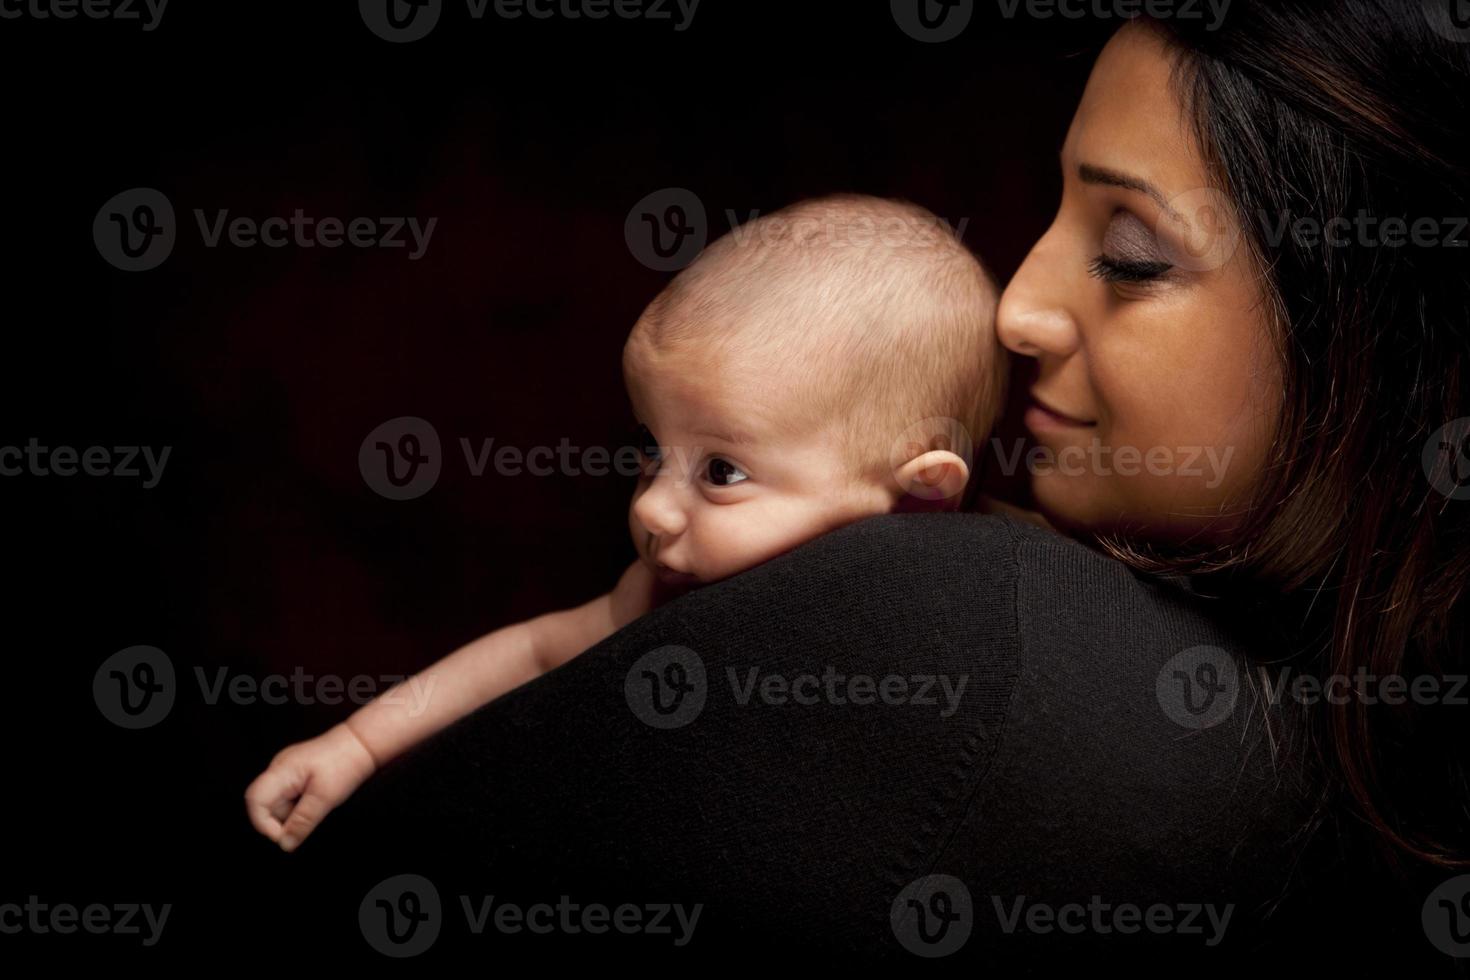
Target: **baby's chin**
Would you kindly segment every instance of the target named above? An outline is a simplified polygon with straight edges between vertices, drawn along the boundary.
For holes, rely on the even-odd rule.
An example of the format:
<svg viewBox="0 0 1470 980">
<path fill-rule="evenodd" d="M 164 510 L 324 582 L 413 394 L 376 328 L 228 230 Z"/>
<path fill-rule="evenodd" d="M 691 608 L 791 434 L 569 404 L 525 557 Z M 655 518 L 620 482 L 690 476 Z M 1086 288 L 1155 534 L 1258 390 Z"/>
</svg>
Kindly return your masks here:
<svg viewBox="0 0 1470 980">
<path fill-rule="evenodd" d="M 655 564 L 653 570 L 655 578 L 661 590 L 669 595 L 680 594 L 722 581 L 755 566 L 751 565 L 734 568 L 725 568 L 714 570 L 705 569 L 697 573 L 677 572 Z"/>
</svg>

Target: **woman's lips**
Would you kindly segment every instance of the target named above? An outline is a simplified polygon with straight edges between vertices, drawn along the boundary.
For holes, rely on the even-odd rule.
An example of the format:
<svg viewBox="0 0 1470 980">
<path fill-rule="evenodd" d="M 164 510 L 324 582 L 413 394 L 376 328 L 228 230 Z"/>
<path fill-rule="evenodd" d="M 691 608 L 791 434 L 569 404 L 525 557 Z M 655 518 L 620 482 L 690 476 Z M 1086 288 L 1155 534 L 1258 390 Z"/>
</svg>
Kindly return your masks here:
<svg viewBox="0 0 1470 980">
<path fill-rule="evenodd" d="M 1028 428 L 1035 432 L 1091 427 L 1097 423 L 1065 414 L 1049 405 L 1032 393 L 1030 402 L 1025 412 L 1024 421 Z"/>
</svg>

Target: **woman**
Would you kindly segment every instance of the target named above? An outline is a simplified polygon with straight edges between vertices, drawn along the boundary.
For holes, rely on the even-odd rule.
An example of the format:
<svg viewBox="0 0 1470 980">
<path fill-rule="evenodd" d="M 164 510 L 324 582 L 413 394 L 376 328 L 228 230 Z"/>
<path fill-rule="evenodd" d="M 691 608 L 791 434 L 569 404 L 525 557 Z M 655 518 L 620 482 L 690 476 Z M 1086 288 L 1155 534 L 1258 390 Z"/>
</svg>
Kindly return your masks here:
<svg viewBox="0 0 1470 980">
<path fill-rule="evenodd" d="M 377 821 L 373 806 L 398 807 L 399 845 L 471 893 L 702 909 L 690 948 L 781 938 L 810 946 L 1038 963 L 1085 955 L 1281 951 L 1309 941 L 1313 958 L 1439 955 L 1470 936 L 1453 879 L 1469 869 L 1463 696 L 1469 551 L 1464 495 L 1470 276 L 1453 217 L 1467 214 L 1470 48 L 1416 1 L 1236 2 L 1216 32 L 1186 21 L 1128 23 L 1100 54 L 1060 155 L 1064 192 L 1056 217 L 1004 292 L 997 331 L 1021 362 L 1027 425 L 1044 451 L 1029 471 L 1034 508 L 1060 533 L 995 515 L 896 515 L 863 521 L 657 610 L 562 669 L 517 690 L 403 758 L 343 813 Z M 1422 232 L 1412 244 L 1381 219 L 1391 215 Z M 1419 693 L 1394 697 L 1393 675 Z"/>
</svg>

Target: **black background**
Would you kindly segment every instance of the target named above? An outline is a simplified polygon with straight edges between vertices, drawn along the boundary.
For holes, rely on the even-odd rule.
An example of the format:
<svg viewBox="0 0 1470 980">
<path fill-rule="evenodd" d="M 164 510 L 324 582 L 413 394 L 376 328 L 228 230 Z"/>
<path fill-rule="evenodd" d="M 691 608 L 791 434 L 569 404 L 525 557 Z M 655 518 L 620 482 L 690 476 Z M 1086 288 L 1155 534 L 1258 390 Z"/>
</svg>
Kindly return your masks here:
<svg viewBox="0 0 1470 980">
<path fill-rule="evenodd" d="M 172 2 L 155 31 L 122 21 L 0 20 L 6 147 L 5 373 L 0 445 L 172 447 L 158 487 L 120 478 L 22 476 L 1 478 L 10 621 L 3 901 L 173 903 L 158 955 L 288 963 L 301 946 L 321 965 L 365 954 L 352 905 L 318 901 L 335 869 L 280 853 L 248 826 L 242 792 L 276 750 L 345 718 L 352 705 L 206 703 L 194 674 L 407 674 L 494 627 L 595 596 L 633 556 L 625 516 L 632 481 L 618 476 L 472 477 L 457 449 L 460 437 L 516 446 L 618 446 L 629 424 L 618 357 L 628 328 L 669 275 L 640 264 L 623 236 L 630 208 L 660 188 L 688 187 L 707 207 L 713 240 L 729 223 L 818 193 L 847 190 L 908 198 L 965 227 L 965 238 L 1004 283 L 1049 221 L 1061 186 L 1055 158 L 1095 52 L 1117 23 L 1004 18 L 987 2 L 959 40 L 922 45 L 898 28 L 887 4 L 703 0 L 689 30 L 650 21 L 472 20 L 453 2 L 429 38 L 394 46 L 368 32 L 354 3 Z M 192 209 L 264 219 L 300 208 L 313 217 L 437 216 L 427 255 L 409 262 L 403 249 L 204 247 Z M 398 503 L 374 494 L 358 472 L 358 446 L 377 424 L 407 414 L 432 421 L 445 445 L 444 475 L 426 496 Z M 109 654 L 139 643 L 163 649 L 179 672 L 179 700 L 164 722 L 127 732 L 106 721 L 91 698 L 92 676 Z M 106 263 L 93 242 L 92 221 L 109 197 L 136 186 L 162 190 L 178 213 L 178 245 L 160 268 L 129 274 Z M 0 939 L 60 959 L 83 951 L 132 958 L 137 939 L 75 935 Z"/>
</svg>

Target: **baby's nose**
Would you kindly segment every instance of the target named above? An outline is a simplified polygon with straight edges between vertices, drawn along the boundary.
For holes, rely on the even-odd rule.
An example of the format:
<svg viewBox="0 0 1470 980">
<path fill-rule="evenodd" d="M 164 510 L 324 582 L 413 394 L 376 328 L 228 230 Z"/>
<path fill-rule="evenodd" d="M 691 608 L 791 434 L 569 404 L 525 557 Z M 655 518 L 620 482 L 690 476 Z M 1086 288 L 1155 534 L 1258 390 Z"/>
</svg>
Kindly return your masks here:
<svg viewBox="0 0 1470 980">
<path fill-rule="evenodd" d="M 676 536 L 683 531 L 686 521 L 683 509 L 676 498 L 676 493 L 668 480 L 656 479 L 639 497 L 634 504 L 634 514 L 647 531 L 658 537 L 665 538 Z"/>
</svg>

